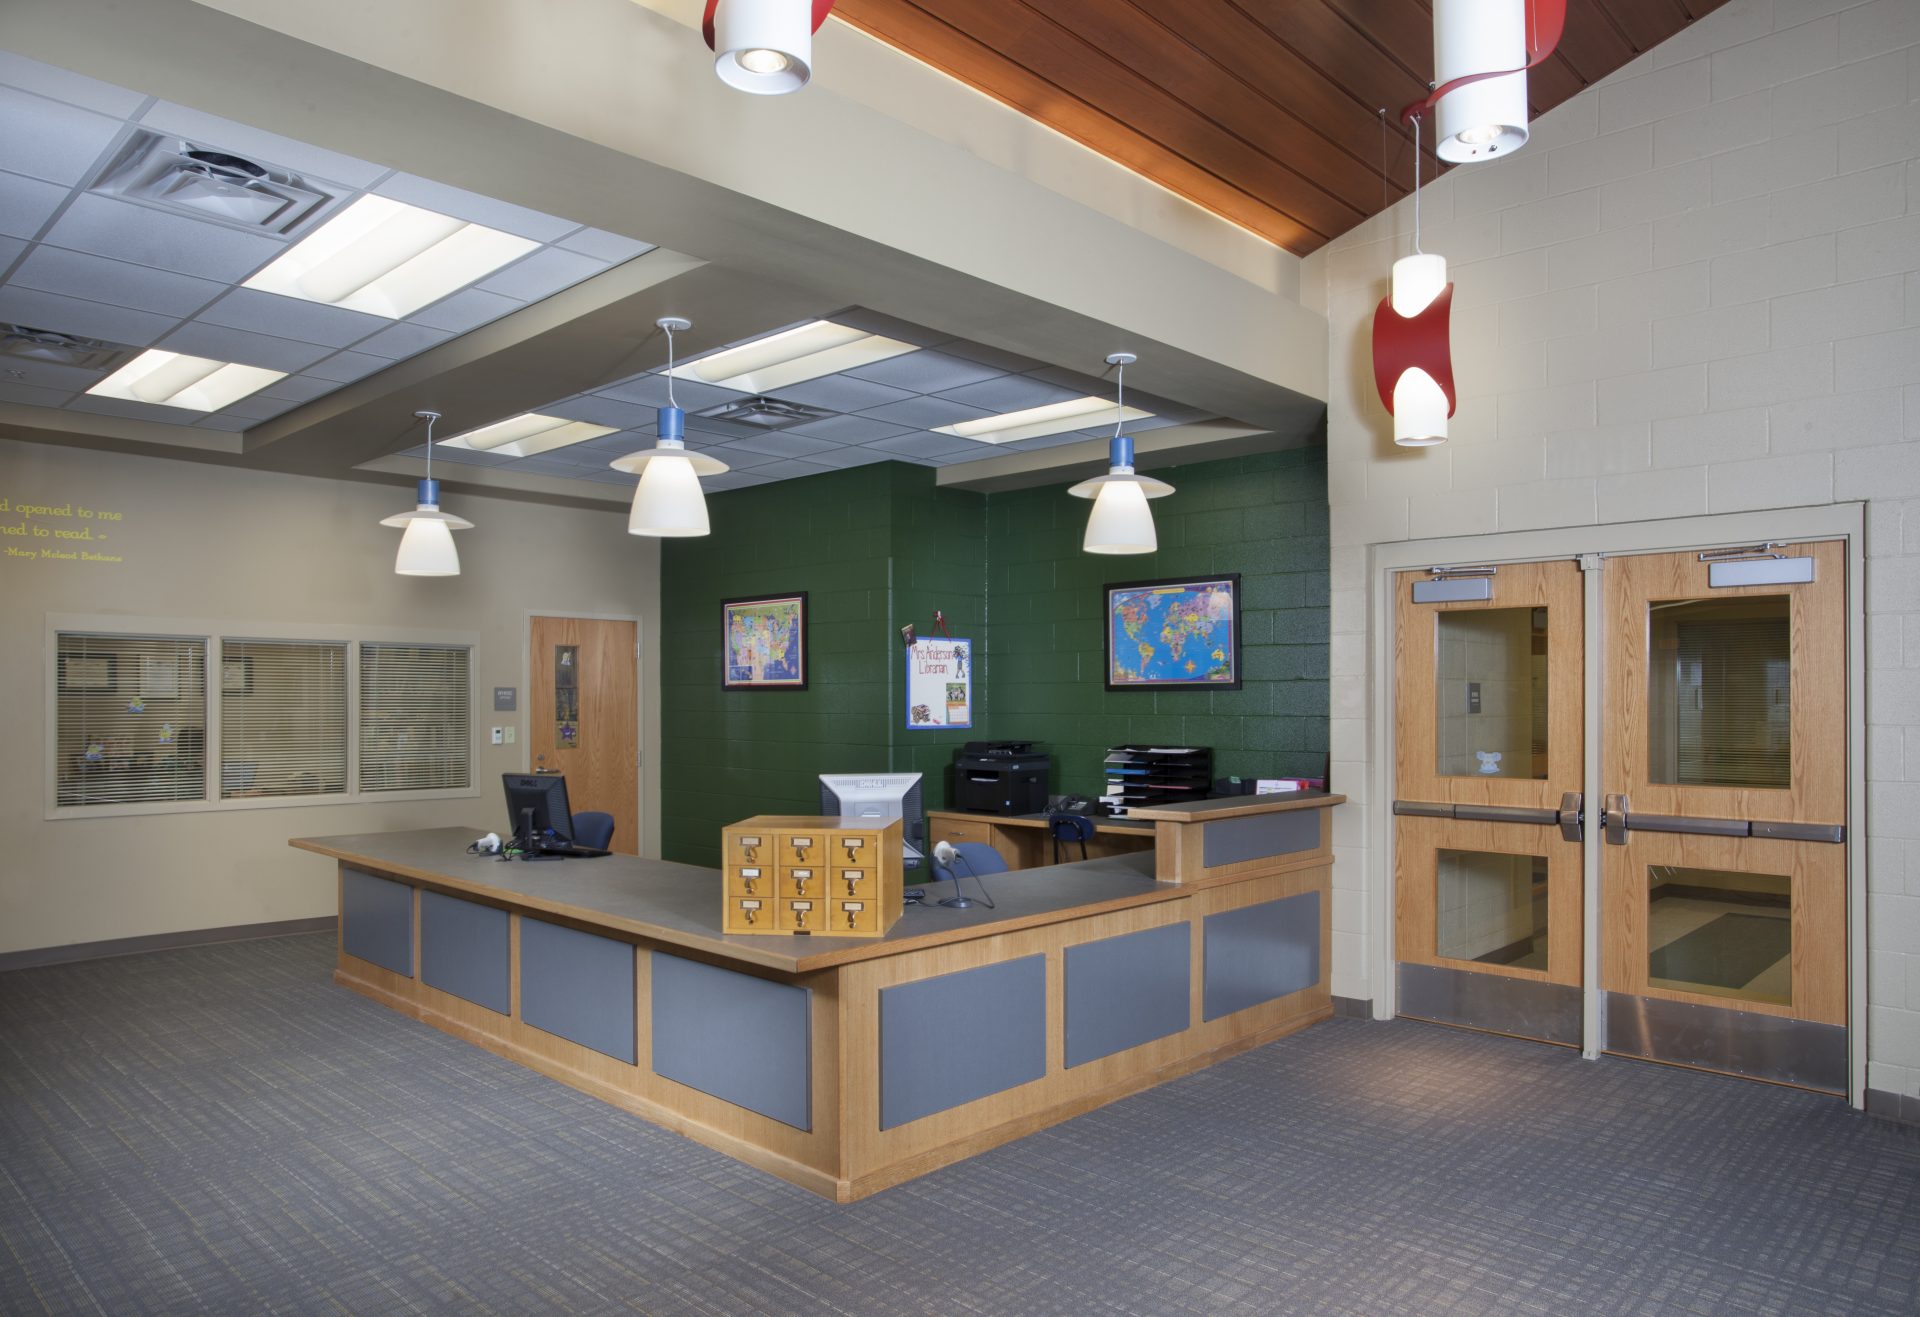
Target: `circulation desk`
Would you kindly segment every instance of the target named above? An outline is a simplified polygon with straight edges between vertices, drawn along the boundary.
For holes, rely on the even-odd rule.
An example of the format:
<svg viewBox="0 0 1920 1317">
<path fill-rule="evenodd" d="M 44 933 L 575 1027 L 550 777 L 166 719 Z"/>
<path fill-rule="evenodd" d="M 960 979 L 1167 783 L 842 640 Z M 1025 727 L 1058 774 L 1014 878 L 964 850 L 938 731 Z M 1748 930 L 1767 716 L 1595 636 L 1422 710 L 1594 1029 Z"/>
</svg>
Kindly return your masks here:
<svg viewBox="0 0 1920 1317">
<path fill-rule="evenodd" d="M 1155 850 L 987 877 L 997 909 L 910 908 L 883 939 L 724 935 L 721 872 L 634 857 L 513 864 L 464 853 L 476 827 L 305 839 L 289 844 L 339 861 L 338 984 L 827 1197 L 849 1202 L 1289 1033 L 1330 1015 L 1330 814 L 1342 796 L 1304 795 L 1139 809 L 1155 825 Z"/>
</svg>

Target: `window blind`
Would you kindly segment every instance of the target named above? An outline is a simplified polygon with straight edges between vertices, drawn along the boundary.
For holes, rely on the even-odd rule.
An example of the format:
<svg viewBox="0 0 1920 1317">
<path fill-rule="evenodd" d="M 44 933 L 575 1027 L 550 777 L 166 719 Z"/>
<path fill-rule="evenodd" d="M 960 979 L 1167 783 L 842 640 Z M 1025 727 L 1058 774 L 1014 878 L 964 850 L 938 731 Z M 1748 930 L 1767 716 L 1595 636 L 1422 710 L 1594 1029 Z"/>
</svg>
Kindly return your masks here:
<svg viewBox="0 0 1920 1317">
<path fill-rule="evenodd" d="M 206 799 L 206 641 L 196 638 L 68 633 L 57 635 L 56 726 L 56 801 L 59 806 L 104 805 Z"/>
<path fill-rule="evenodd" d="M 346 644 L 335 642 L 288 642 L 227 639 L 222 642 L 218 684 L 220 707 L 220 794 L 222 799 L 319 795 L 346 791 L 348 753 Z"/>
<path fill-rule="evenodd" d="M 359 787 L 366 792 L 462 788 L 470 786 L 471 718 L 469 650 L 463 647 L 364 642 L 360 647 L 359 732 Z"/>
</svg>

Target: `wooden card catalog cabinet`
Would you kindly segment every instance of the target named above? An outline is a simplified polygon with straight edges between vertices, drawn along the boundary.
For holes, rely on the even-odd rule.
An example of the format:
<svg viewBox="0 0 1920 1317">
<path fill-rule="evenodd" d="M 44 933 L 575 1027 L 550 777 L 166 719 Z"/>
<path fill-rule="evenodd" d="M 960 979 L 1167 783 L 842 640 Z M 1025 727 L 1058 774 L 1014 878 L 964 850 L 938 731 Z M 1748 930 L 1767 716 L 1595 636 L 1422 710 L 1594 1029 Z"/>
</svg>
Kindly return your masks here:
<svg viewBox="0 0 1920 1317">
<path fill-rule="evenodd" d="M 901 821 L 860 825 L 856 820 L 833 817 L 755 816 L 724 829 L 722 852 L 726 875 L 724 925 L 726 933 L 878 937 L 885 934 L 902 912 L 904 875 Z"/>
</svg>

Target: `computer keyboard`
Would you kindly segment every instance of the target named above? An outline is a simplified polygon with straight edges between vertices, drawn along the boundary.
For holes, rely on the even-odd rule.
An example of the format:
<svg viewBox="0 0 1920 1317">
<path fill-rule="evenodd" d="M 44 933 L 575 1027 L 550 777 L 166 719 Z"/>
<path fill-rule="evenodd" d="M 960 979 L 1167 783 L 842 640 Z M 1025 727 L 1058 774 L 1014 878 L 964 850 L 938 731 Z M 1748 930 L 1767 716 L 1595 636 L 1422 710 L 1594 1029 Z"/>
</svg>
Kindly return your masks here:
<svg viewBox="0 0 1920 1317">
<path fill-rule="evenodd" d="M 608 856 L 611 851 L 564 843 L 548 843 L 536 847 L 533 853 L 546 856 L 570 858 L 596 858 Z"/>
</svg>

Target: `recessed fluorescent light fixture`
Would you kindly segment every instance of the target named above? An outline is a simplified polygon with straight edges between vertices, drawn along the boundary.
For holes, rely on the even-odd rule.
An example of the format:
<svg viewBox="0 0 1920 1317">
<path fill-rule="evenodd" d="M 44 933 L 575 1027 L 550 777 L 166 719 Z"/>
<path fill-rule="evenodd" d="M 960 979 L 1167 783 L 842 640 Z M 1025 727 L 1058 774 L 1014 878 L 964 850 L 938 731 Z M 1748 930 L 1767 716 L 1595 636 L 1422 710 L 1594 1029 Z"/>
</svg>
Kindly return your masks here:
<svg viewBox="0 0 1920 1317">
<path fill-rule="evenodd" d="M 617 432 L 615 428 L 540 414 L 528 413 L 489 425 L 440 442 L 442 446 L 488 452 L 515 458 L 529 457 L 555 449 L 584 442 Z"/>
<path fill-rule="evenodd" d="M 284 372 L 150 349 L 85 391 L 92 395 L 204 412 L 216 411 L 286 377 Z"/>
<path fill-rule="evenodd" d="M 967 438 L 990 444 L 1001 444 L 1090 428 L 1117 417 L 1123 423 L 1152 418 L 1155 414 L 1130 407 L 1120 408 L 1117 413 L 1114 404 L 1103 398 L 1088 396 L 935 428 L 932 432 Z"/>
<path fill-rule="evenodd" d="M 918 350 L 918 346 L 828 321 L 815 321 L 671 368 L 669 373 L 675 378 L 688 379 L 754 394 L 768 393 L 790 385 L 863 366 Z"/>
<path fill-rule="evenodd" d="M 538 247 L 534 241 L 371 194 L 360 198 L 247 280 L 244 287 L 397 320 L 472 283 Z"/>
</svg>

